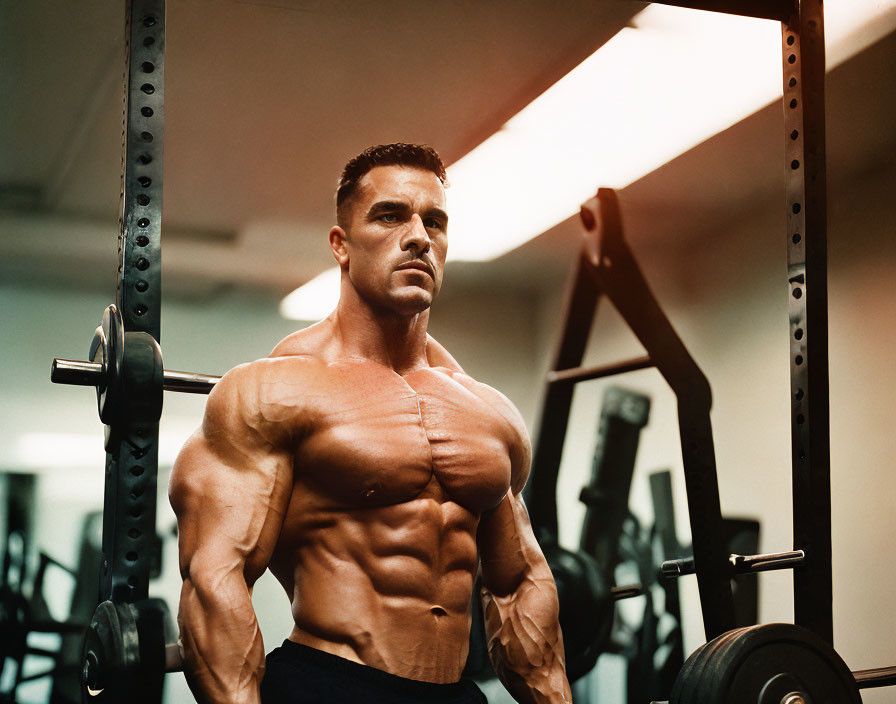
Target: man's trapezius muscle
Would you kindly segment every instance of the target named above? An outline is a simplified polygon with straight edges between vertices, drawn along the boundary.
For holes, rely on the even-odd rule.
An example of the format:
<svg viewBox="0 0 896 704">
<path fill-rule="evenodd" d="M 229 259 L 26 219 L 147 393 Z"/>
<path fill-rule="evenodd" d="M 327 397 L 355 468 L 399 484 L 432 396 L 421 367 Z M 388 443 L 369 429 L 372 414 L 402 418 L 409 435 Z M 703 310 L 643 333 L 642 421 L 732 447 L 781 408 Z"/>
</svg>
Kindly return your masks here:
<svg viewBox="0 0 896 704">
<path fill-rule="evenodd" d="M 530 529 L 521 496 L 531 454 L 523 420 L 504 395 L 464 374 L 453 358 L 426 333 L 430 303 L 440 286 L 446 246 L 444 192 L 436 173 L 394 164 L 371 169 L 360 180 L 348 227 L 330 230 L 331 248 L 343 271 L 340 305 L 329 318 L 280 342 L 270 358 L 238 367 L 224 376 L 210 396 L 203 425 L 183 449 L 172 474 L 170 496 L 179 520 L 181 568 L 184 580 L 179 619 L 189 681 L 201 702 L 257 702 L 265 664 L 264 648 L 251 602 L 252 585 L 269 567 L 291 598 L 294 626 L 288 640 L 403 678 L 432 683 L 457 683 L 467 657 L 472 588 L 480 568 L 491 657 L 504 684 L 522 702 L 569 701 L 553 580 Z"/>
</svg>

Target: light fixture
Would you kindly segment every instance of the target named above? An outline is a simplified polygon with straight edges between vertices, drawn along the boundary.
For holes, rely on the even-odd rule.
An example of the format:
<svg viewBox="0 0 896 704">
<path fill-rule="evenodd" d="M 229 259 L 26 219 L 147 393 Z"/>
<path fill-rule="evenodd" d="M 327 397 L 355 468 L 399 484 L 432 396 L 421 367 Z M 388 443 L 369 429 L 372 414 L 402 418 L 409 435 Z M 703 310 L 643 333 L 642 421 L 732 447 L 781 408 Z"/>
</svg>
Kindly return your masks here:
<svg viewBox="0 0 896 704">
<path fill-rule="evenodd" d="M 281 300 L 279 308 L 281 315 L 288 319 L 315 321 L 325 317 L 334 310 L 339 299 L 340 285 L 340 269 L 337 265 L 324 271 L 293 291 Z"/>
<path fill-rule="evenodd" d="M 98 429 L 92 432 L 64 432 L 38 431 L 25 433 L 20 436 L 15 449 L 16 467 L 27 472 L 39 472 L 58 469 L 76 470 L 81 469 L 99 469 L 101 477 L 105 460 L 105 455 L 102 431 Z M 172 465 L 183 445 L 196 428 L 197 421 L 194 416 L 169 414 L 162 418 L 159 435 L 158 462 L 163 467 Z"/>
<path fill-rule="evenodd" d="M 601 186 L 623 188 L 781 96 L 781 31 L 779 22 L 654 4 L 647 7 L 591 56 L 538 97 L 489 138 L 448 168 L 449 261 L 486 261 L 499 257 L 568 218 Z M 828 0 L 825 4 L 828 67 L 836 66 L 896 27 L 896 0 Z M 280 306 L 284 317 L 313 321 L 330 313 L 338 298 L 338 268 L 318 276 L 289 295 Z"/>
</svg>

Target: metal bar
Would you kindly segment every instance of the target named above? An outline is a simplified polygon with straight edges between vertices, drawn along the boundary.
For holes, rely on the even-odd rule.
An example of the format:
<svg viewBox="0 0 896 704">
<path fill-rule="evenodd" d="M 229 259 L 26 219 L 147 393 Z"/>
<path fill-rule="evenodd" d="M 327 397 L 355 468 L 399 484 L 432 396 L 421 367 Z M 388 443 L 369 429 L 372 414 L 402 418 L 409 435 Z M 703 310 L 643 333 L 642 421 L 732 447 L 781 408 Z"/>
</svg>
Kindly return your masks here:
<svg viewBox="0 0 896 704">
<path fill-rule="evenodd" d="M 794 574 L 795 624 L 811 629 L 828 642 L 833 644 L 828 349 L 825 137 L 824 89 L 825 59 L 822 0 L 801 0 L 798 11 L 782 26 L 785 135 L 788 281 L 790 332 L 794 548 L 811 554 L 811 560 Z"/>
<path fill-rule="evenodd" d="M 54 383 L 83 386 L 98 386 L 102 387 L 105 383 L 105 366 L 101 363 L 58 358 L 54 358 L 51 367 L 51 381 Z"/>
<path fill-rule="evenodd" d="M 618 601 L 643 595 L 645 592 L 643 585 L 638 583 L 628 585 L 611 587 L 611 594 L 614 601 Z"/>
<path fill-rule="evenodd" d="M 663 577 L 670 578 L 675 578 L 687 575 L 694 574 L 696 570 L 695 563 L 693 557 L 687 557 L 663 561 L 661 568 L 661 573 Z"/>
<path fill-rule="evenodd" d="M 730 14 L 768 19 L 785 22 L 793 12 L 794 0 L 653 0 L 655 4 L 669 5 L 687 8 L 720 12 Z"/>
<path fill-rule="evenodd" d="M 179 672 L 184 670 L 184 661 L 180 643 L 166 643 L 165 648 L 165 672 Z"/>
<path fill-rule="evenodd" d="M 558 472 L 567 428 L 574 385 L 547 383 L 539 424 L 535 434 L 534 453 L 531 472 L 524 494 L 534 532 L 539 541 L 546 544 L 557 541 L 558 533 L 556 496 Z M 581 363 L 591 330 L 601 292 L 588 274 L 584 257 L 580 257 L 570 283 L 564 310 L 564 325 L 552 365 L 554 371 L 572 368 Z"/>
<path fill-rule="evenodd" d="M 732 554 L 729 559 L 734 572 L 738 574 L 754 573 L 784 569 L 792 569 L 804 565 L 806 556 L 803 550 L 796 550 L 777 553 L 750 555 L 740 555 Z"/>
<path fill-rule="evenodd" d="M 744 555 L 750 556 L 758 554 L 761 528 L 758 520 L 746 518 L 735 518 L 725 517 L 723 521 L 725 532 L 725 538 L 730 561 Z M 753 578 L 751 572 L 741 573 L 736 568 L 733 572 L 733 586 L 736 624 L 738 628 L 757 624 L 759 620 L 759 580 Z"/>
<path fill-rule="evenodd" d="M 896 667 L 887 667 L 852 672 L 859 689 L 880 687 L 896 685 Z"/>
<path fill-rule="evenodd" d="M 698 567 L 698 581 L 706 639 L 710 640 L 735 626 L 734 602 L 727 564 L 728 549 L 725 545 L 710 415 L 712 397 L 708 381 L 680 339 L 652 293 L 624 239 L 617 199 L 612 189 L 600 189 L 596 198 L 583 205 L 583 222 L 594 242 L 585 261 L 596 283 L 621 314 L 677 397 L 680 435 L 694 554 Z"/>
<path fill-rule="evenodd" d="M 728 559 L 732 574 L 744 574 L 785 569 L 792 569 L 802 566 L 805 562 L 805 553 L 801 550 L 784 552 L 752 555 L 747 556 L 734 554 L 730 555 Z M 661 572 L 664 577 L 677 577 L 696 573 L 693 557 L 663 561 Z"/>
<path fill-rule="evenodd" d="M 101 386 L 105 384 L 105 370 L 103 364 L 92 362 L 54 358 L 51 369 L 51 382 L 56 383 L 84 386 Z M 187 393 L 208 394 L 219 380 L 220 376 L 172 370 L 164 370 L 164 390 Z"/>
<path fill-rule="evenodd" d="M 122 354 L 129 359 L 128 335 L 144 333 L 160 341 L 161 273 L 161 218 L 165 1 L 161 0 L 127 0 L 125 18 L 126 56 L 119 249 L 119 272 L 115 299 L 122 318 Z M 105 487 L 103 521 L 103 561 L 100 576 L 100 599 L 131 603 L 146 598 L 156 545 L 156 498 L 158 455 L 158 420 L 144 415 L 125 393 L 121 413 L 107 426 Z M 146 386 L 156 383 L 145 377 L 147 360 L 134 358 L 134 382 Z"/>
<path fill-rule="evenodd" d="M 164 389 L 174 391 L 186 393 L 207 394 L 211 391 L 220 379 L 220 376 L 202 374 L 191 372 L 165 370 L 164 375 Z"/>
<path fill-rule="evenodd" d="M 126 332 L 140 331 L 148 332 L 160 343 L 162 173 L 164 105 L 165 0 L 130 0 L 126 36 L 128 56 L 124 105 L 124 134 L 120 207 L 119 270 L 116 298 Z"/>
<path fill-rule="evenodd" d="M 576 367 L 559 371 L 552 371 L 548 373 L 546 378 L 548 384 L 572 383 L 606 377 L 652 367 L 655 365 L 648 355 L 612 364 L 587 367 Z"/>
</svg>

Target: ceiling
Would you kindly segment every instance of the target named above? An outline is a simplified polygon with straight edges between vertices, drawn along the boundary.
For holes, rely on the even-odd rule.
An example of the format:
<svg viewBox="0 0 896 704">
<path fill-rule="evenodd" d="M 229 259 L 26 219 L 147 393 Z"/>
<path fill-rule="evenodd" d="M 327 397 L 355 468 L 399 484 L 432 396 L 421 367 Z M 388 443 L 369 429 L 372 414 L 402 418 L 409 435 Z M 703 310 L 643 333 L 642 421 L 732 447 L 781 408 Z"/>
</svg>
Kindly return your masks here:
<svg viewBox="0 0 896 704">
<path fill-rule="evenodd" d="M 332 264 L 325 238 L 332 220 L 334 186 L 343 162 L 368 145 L 392 140 L 434 144 L 450 164 L 498 129 L 516 112 L 615 34 L 645 3 L 623 0 L 448 2 L 316 0 L 185 0 L 168 3 L 165 78 L 164 274 L 166 293 L 179 296 L 207 295 L 224 287 L 252 287 L 280 296 Z M 120 160 L 123 0 L 1 0 L 0 83 L 6 110 L 0 114 L 0 276 L 4 278 L 76 287 L 114 289 Z M 631 185 L 622 194 L 623 205 L 631 204 L 633 230 L 651 244 L 678 250 L 723 224 L 758 195 L 783 189 L 780 107 L 775 104 Z M 893 85 L 896 52 L 892 35 L 835 69 L 828 81 L 829 160 L 837 162 L 831 176 L 844 177 L 896 152 L 892 115 L 896 113 Z M 567 223 L 492 263 L 453 266 L 461 286 L 496 281 L 523 289 L 538 285 L 539 273 L 567 268 L 576 233 Z"/>
</svg>

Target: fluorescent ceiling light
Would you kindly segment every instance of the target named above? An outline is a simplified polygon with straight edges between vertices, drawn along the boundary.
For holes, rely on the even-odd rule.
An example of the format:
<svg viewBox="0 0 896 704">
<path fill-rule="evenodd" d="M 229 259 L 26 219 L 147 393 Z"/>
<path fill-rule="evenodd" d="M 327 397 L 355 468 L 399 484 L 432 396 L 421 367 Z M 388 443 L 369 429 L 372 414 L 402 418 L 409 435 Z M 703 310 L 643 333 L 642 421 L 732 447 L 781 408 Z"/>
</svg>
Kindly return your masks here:
<svg viewBox="0 0 896 704">
<path fill-rule="evenodd" d="M 448 168 L 449 261 L 486 261 L 499 257 L 568 218 L 603 185 L 621 189 L 782 96 L 781 31 L 779 22 L 651 4 L 596 52 L 522 110 L 492 136 Z M 891 31 L 896 23 L 896 0 L 827 0 L 825 7 L 828 67 L 835 66 Z M 280 308 L 285 317 L 307 320 L 319 319 L 334 309 L 338 294 L 338 268 L 317 277 L 285 298 Z"/>
<path fill-rule="evenodd" d="M 326 270 L 290 293 L 281 302 L 279 308 L 281 315 L 288 319 L 315 321 L 325 317 L 334 310 L 339 299 L 340 283 L 340 268 L 336 266 Z"/>
<path fill-rule="evenodd" d="M 96 469 L 102 477 L 102 469 L 105 465 L 103 433 L 99 430 L 94 433 L 32 432 L 22 434 L 18 440 L 15 455 L 18 469 L 33 472 L 57 469 Z M 200 423 L 200 418 L 169 415 L 161 420 L 158 457 L 159 465 L 163 467 L 172 465 L 183 445 Z"/>
</svg>

